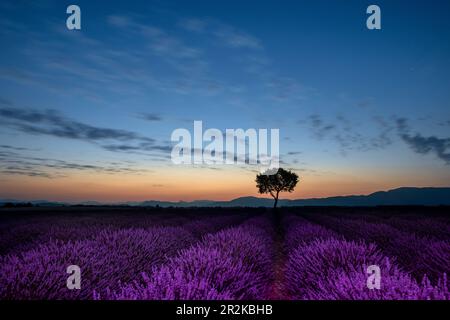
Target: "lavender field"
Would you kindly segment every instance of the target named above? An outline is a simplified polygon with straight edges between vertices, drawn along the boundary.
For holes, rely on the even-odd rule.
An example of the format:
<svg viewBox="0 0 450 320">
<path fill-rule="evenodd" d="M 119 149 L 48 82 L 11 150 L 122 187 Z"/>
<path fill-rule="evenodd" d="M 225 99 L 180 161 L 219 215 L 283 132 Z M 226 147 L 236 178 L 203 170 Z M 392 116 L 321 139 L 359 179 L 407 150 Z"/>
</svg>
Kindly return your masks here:
<svg viewBox="0 0 450 320">
<path fill-rule="evenodd" d="M 187 209 L 81 208 L 41 208 L 0 210 L 0 300 L 92 299 L 97 300 L 139 299 L 164 300 L 182 299 L 211 300 L 249 299 L 254 300 L 357 300 L 376 299 L 399 300 L 446 300 L 450 298 L 448 273 L 450 269 L 450 221 L 445 208 L 360 209 L 306 208 L 279 209 L 276 218 L 270 209 L 218 208 Z M 68 274 L 66 270 L 69 265 L 79 265 L 81 273 L 81 289 L 68 290 L 67 284 Z M 377 265 L 381 270 L 380 288 L 368 288 L 367 266 Z"/>
</svg>

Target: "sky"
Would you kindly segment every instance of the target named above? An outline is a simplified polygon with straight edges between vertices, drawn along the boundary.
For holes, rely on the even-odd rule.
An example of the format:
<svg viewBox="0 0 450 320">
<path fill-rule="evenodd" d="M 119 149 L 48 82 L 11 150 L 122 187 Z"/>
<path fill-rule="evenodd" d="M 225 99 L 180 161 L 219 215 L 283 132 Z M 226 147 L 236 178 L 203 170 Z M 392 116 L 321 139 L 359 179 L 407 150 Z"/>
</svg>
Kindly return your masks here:
<svg viewBox="0 0 450 320">
<path fill-rule="evenodd" d="M 405 186 L 449 186 L 450 174 L 450 1 L 373 1 L 193 1 L 15 1 L 0 1 L 0 199 L 41 199 L 74 202 L 93 200 L 108 202 L 151 200 L 186 200 L 203 199 L 226 200 L 242 196 L 257 196 L 255 180 L 257 169 L 250 165 L 176 165 L 171 162 L 172 132 L 180 127 L 193 131 L 193 120 L 201 120 L 205 129 L 280 129 L 280 165 L 297 173 L 301 179 L 295 191 L 281 196 L 291 199 L 367 193 Z M 81 30 L 68 30 L 66 8 L 73 3 L 81 8 Z M 381 30 L 368 30 L 366 8 L 373 3 L 381 8 Z"/>
</svg>

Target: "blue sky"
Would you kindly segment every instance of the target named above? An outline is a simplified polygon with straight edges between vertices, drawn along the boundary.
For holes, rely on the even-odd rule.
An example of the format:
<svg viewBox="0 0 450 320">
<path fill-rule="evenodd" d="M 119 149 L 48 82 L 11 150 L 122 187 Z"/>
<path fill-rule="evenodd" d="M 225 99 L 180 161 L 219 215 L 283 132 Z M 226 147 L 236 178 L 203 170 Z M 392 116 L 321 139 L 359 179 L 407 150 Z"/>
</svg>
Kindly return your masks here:
<svg viewBox="0 0 450 320">
<path fill-rule="evenodd" d="M 295 170 L 304 178 L 304 184 L 295 197 L 368 192 L 403 185 L 446 185 L 449 180 L 450 146 L 450 26 L 448 1 L 376 1 L 101 1 L 42 1 L 30 4 L 26 1 L 3 1 L 0 5 L 0 125 L 0 164 L 1 196 L 29 198 L 42 196 L 49 197 L 58 186 L 74 183 L 74 191 L 102 179 L 130 180 L 124 188 L 136 181 L 150 181 L 138 198 L 225 198 L 238 195 L 229 184 L 221 182 L 222 176 L 207 168 L 194 168 L 195 174 L 210 177 L 218 187 L 207 194 L 196 193 L 185 197 L 185 186 L 166 172 L 180 170 L 170 164 L 170 133 L 177 128 L 192 128 L 193 120 L 202 120 L 207 128 L 280 128 L 282 165 Z M 79 4 L 82 14 L 82 31 L 70 31 L 65 28 L 66 8 L 70 4 Z M 371 3 L 381 7 L 382 30 L 367 30 L 365 10 Z M 248 182 L 239 192 L 254 193 L 252 168 L 217 168 L 224 175 L 243 175 Z M 110 193 L 85 193 L 84 198 L 118 200 L 122 191 L 118 188 Z M 70 188 L 54 199 L 74 199 Z M 172 197 L 174 188 L 179 192 Z"/>
</svg>

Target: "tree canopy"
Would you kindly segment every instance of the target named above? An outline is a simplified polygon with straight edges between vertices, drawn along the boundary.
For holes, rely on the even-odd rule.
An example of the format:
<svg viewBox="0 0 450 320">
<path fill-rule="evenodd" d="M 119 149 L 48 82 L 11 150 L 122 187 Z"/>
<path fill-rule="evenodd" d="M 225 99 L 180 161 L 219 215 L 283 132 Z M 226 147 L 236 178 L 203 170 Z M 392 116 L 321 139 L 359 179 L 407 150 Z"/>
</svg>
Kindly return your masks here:
<svg viewBox="0 0 450 320">
<path fill-rule="evenodd" d="M 269 194 L 275 199 L 274 208 L 276 208 L 280 191 L 281 192 L 292 192 L 296 186 L 299 180 L 299 178 L 297 174 L 291 171 L 279 168 L 276 174 L 270 175 L 258 174 L 256 178 L 256 182 L 259 193 L 264 194 Z"/>
</svg>

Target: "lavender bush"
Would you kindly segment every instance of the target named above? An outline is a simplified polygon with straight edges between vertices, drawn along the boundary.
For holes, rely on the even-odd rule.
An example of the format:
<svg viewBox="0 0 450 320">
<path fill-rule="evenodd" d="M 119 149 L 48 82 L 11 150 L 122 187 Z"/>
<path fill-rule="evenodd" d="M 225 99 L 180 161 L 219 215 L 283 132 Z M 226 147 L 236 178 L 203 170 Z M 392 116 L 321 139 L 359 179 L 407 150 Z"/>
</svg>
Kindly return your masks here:
<svg viewBox="0 0 450 320">
<path fill-rule="evenodd" d="M 316 215 L 313 219 L 318 222 L 341 234 L 350 240 L 363 240 L 374 243 L 388 255 L 395 258 L 402 267 L 413 275 L 417 281 L 421 281 L 425 275 L 435 284 L 450 270 L 450 241 L 433 239 L 432 237 L 422 237 L 412 232 L 406 232 L 382 222 L 367 222 L 363 220 L 355 219 L 347 219 L 337 218 L 321 215 Z"/>
<path fill-rule="evenodd" d="M 323 239 L 338 238 L 338 234 L 324 227 L 314 223 L 312 223 L 305 219 L 294 215 L 289 215 L 283 219 L 283 227 L 285 231 L 285 246 L 288 251 L 293 250 L 297 248 L 299 244 L 308 242 L 319 239 Z"/>
<path fill-rule="evenodd" d="M 177 252 L 195 242 L 195 238 L 188 232 L 180 228 L 166 227 L 168 228 L 138 229 L 130 229 L 115 231 L 102 231 L 93 239 L 65 243 L 60 241 L 51 241 L 34 249 L 22 253 L 18 255 L 9 255 L 1 259 L 0 290 L 0 298 L 5 299 L 54 299 L 91 298 L 93 288 L 115 287 L 121 281 L 130 281 L 143 271 L 151 270 L 152 266 L 158 265 Z M 66 283 L 67 276 L 66 271 L 67 266 L 73 264 L 77 265 L 82 269 L 83 283 L 81 290 L 67 290 Z"/>
<path fill-rule="evenodd" d="M 414 233 L 420 237 L 431 238 L 439 240 L 450 240 L 450 226 L 447 222 L 442 219 L 436 218 L 420 217 L 420 216 L 413 219 L 410 216 L 408 219 L 396 217 L 391 217 L 384 222 L 402 231 L 410 233 Z"/>
<path fill-rule="evenodd" d="M 116 230 L 132 228 L 147 228 L 169 226 L 184 226 L 188 230 L 196 237 L 200 238 L 204 233 L 217 231 L 224 226 L 232 225 L 242 221 L 245 217 L 237 215 L 230 215 L 198 217 L 188 217 L 170 214 L 166 216 L 158 215 L 141 215 L 135 216 L 125 215 L 98 217 L 79 217 L 75 218 L 65 217 L 58 217 L 57 219 L 45 217 L 38 220 L 32 219 L 23 223 L 8 223 L 0 227 L 0 254 L 4 255 L 10 252 L 16 253 L 34 248 L 38 245 L 53 240 L 59 240 L 64 242 L 78 240 L 90 239 L 97 235 L 101 230 Z"/>
<path fill-rule="evenodd" d="M 443 284 L 433 287 L 425 278 L 421 286 L 406 273 L 400 271 L 398 267 L 391 263 L 389 258 L 383 255 L 379 249 L 373 244 L 366 244 L 362 242 L 330 239 L 326 240 L 316 240 L 306 245 L 301 245 L 291 253 L 287 264 L 286 275 L 288 282 L 288 289 L 293 299 L 323 299 L 327 300 L 356 299 L 449 299 L 449 294 L 447 287 Z M 381 288 L 372 290 L 367 287 L 367 277 L 366 268 L 370 265 L 378 265 L 382 271 Z"/>
<path fill-rule="evenodd" d="M 155 270 L 151 276 L 143 275 L 143 281 L 136 281 L 124 286 L 116 292 L 109 290 L 103 295 L 96 293 L 96 298 L 113 299 L 160 299 L 164 300 L 185 299 L 265 299 L 272 276 L 271 263 L 272 256 L 270 226 L 267 226 L 268 221 L 253 220 L 236 227 L 205 236 L 202 242 L 188 249 L 181 252 L 179 256 L 173 258 L 164 266 Z"/>
<path fill-rule="evenodd" d="M 112 213 L 93 215 L 83 213 L 79 216 L 65 215 L 0 218 L 0 299 L 194 299 L 198 300 L 257 299 L 404 299 L 449 299 L 449 283 L 447 275 L 450 268 L 449 220 L 444 216 L 431 216 L 414 213 L 391 216 L 373 209 L 357 214 L 353 211 L 337 215 L 317 213 L 297 215 L 294 209 L 282 216 L 281 225 L 274 225 L 263 209 L 249 213 L 244 209 L 222 209 L 219 214 L 211 214 L 204 210 L 189 211 L 177 209 L 149 211 L 139 209 L 140 214 L 120 211 Z M 381 266 L 381 290 L 368 290 L 366 267 L 373 264 Z M 66 267 L 73 264 L 81 267 L 81 290 L 68 290 Z"/>
</svg>

